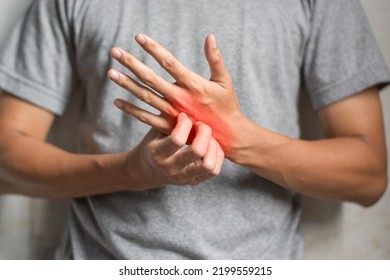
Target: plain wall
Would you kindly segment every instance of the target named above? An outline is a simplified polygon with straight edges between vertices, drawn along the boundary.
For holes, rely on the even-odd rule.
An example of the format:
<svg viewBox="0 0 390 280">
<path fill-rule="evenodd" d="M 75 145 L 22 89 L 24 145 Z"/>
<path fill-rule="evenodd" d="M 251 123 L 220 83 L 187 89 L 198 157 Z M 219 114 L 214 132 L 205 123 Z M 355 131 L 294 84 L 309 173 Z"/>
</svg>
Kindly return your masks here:
<svg viewBox="0 0 390 280">
<path fill-rule="evenodd" d="M 366 209 L 353 204 L 326 201 L 309 198 L 304 198 L 301 230 L 303 234 L 305 253 L 305 258 L 310 259 L 390 259 L 390 193 L 389 188 L 383 198 L 373 207 Z M 66 212 L 64 202 L 50 201 L 8 195 L 0 197 L 0 259 L 43 259 L 52 258 L 54 248 L 63 227 Z M 361 0 L 365 9 L 380 47 L 388 65 L 390 65 L 390 0 Z M 31 0 L 0 0 L 0 43 L 4 40 L 5 36 L 13 25 L 23 14 Z M 304 128 L 303 135 L 310 139 L 318 137 L 319 133 L 313 113 L 308 107 L 307 100 L 302 99 L 302 123 Z M 381 93 L 387 137 L 387 144 L 390 149 L 390 88 Z"/>
</svg>

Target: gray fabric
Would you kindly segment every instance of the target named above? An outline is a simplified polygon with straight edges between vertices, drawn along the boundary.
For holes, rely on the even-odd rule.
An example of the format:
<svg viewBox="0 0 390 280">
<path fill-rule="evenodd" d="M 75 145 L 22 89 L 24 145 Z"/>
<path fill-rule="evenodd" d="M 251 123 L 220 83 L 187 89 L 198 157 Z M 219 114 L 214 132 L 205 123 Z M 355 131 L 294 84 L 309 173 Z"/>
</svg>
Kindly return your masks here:
<svg viewBox="0 0 390 280">
<path fill-rule="evenodd" d="M 0 53 L 0 87 L 20 97 L 59 115 L 63 114 L 69 100 L 76 97 L 81 100 L 79 109 L 80 117 L 75 136 L 79 153 L 107 153 L 128 151 L 140 141 L 149 128 L 113 108 L 112 101 L 118 96 L 140 104 L 132 96 L 107 80 L 106 73 L 110 67 L 121 67 L 108 56 L 112 46 L 119 46 L 131 52 L 169 79 L 133 40 L 134 34 L 141 31 L 154 37 L 175 54 L 185 65 L 207 78 L 209 74 L 203 52 L 203 40 L 208 33 L 214 33 L 233 79 L 242 111 L 255 122 L 264 127 L 291 137 L 299 137 L 297 104 L 300 91 L 305 85 L 311 96 L 314 108 L 318 109 L 373 85 L 389 82 L 389 76 L 358 1 L 346 0 L 289 0 L 279 1 L 257 0 L 216 0 L 212 1 L 148 0 L 78 1 L 43 0 L 35 1 L 23 22 L 18 25 Z M 69 228 L 59 258 L 96 259 L 293 259 L 302 257 L 301 241 L 298 233 L 299 213 L 299 196 L 238 166 L 226 161 L 220 176 L 195 187 L 183 186 L 167 186 L 144 192 L 125 192 L 72 200 L 70 209 Z"/>
<path fill-rule="evenodd" d="M 381 88 L 388 79 L 388 70 L 379 51 L 369 25 L 359 2 L 350 0 L 324 1 L 313 1 L 311 20 L 311 33 L 308 39 L 303 67 L 304 81 L 309 92 L 314 109 L 318 109 L 376 84 Z"/>
</svg>

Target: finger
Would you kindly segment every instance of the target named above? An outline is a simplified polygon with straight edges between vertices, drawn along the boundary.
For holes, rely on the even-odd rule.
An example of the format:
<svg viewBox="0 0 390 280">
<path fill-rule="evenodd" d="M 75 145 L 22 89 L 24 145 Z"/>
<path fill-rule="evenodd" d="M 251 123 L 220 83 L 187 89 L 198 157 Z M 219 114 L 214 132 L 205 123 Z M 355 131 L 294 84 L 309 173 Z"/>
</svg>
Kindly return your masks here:
<svg viewBox="0 0 390 280">
<path fill-rule="evenodd" d="M 224 153 L 218 142 L 213 138 L 212 139 L 216 142 L 217 146 L 217 161 L 215 167 L 211 173 L 214 176 L 218 176 L 221 171 L 222 167 L 225 157 Z"/>
<path fill-rule="evenodd" d="M 163 116 L 158 116 L 145 110 L 138 107 L 124 100 L 120 99 L 116 99 L 114 102 L 115 106 L 124 112 L 131 115 L 140 121 L 154 128 L 167 135 L 169 135 L 173 128 L 173 125 L 171 121 L 167 120 L 167 118 Z"/>
<path fill-rule="evenodd" d="M 116 83 L 131 93 L 136 97 L 142 101 L 153 107 L 161 112 L 173 117 L 176 117 L 178 113 L 176 109 L 165 99 L 155 93 L 151 90 L 135 81 L 130 77 L 116 70 L 111 69 L 108 73 L 109 78 Z"/>
<path fill-rule="evenodd" d="M 214 35 L 211 34 L 206 37 L 204 49 L 206 58 L 208 62 L 210 68 L 211 76 L 210 80 L 218 83 L 222 85 L 227 85 L 226 83 L 231 81 L 230 75 L 227 69 L 221 54 L 216 45 L 216 40 Z"/>
<path fill-rule="evenodd" d="M 199 160 L 203 159 L 207 154 L 212 133 L 212 131 L 210 127 L 198 121 L 194 126 L 195 136 L 193 140 L 192 144 L 185 149 L 178 152 L 175 156 L 173 160 L 175 165 L 183 166 L 183 168 L 192 163 Z"/>
<path fill-rule="evenodd" d="M 208 150 L 202 161 L 202 170 L 203 168 L 205 174 L 209 174 L 213 175 L 212 173 L 215 168 L 217 164 L 218 158 L 218 149 L 217 142 L 211 136 L 209 145 Z"/>
<path fill-rule="evenodd" d="M 213 172 L 217 163 L 218 157 L 217 141 L 210 141 L 208 144 L 207 151 L 205 155 L 202 159 L 197 160 L 192 163 L 185 168 L 184 167 L 183 173 L 188 177 L 193 177 L 195 178 L 201 176 L 213 176 L 212 172 Z"/>
<path fill-rule="evenodd" d="M 209 149 L 206 158 L 205 156 L 202 163 L 198 162 L 189 166 L 186 171 L 187 174 L 191 174 L 194 176 L 193 180 L 190 184 L 194 185 L 198 184 L 203 181 L 216 176 L 221 172 L 222 167 L 225 156 L 218 142 L 213 138 L 211 138 Z"/>
<path fill-rule="evenodd" d="M 211 138 L 210 143 L 208 155 L 204 158 L 202 164 L 199 160 L 195 162 L 188 166 L 184 172 L 187 176 L 192 176 L 192 179 L 187 183 L 194 186 L 206 180 L 216 176 L 221 172 L 222 167 L 225 156 L 218 142 L 213 138 Z"/>
<path fill-rule="evenodd" d="M 209 147 L 211 136 L 212 138 L 212 129 L 207 125 L 201 122 L 196 122 L 194 126 L 195 131 L 195 135 L 191 145 L 190 147 L 193 154 L 197 159 L 201 159 L 201 158 L 205 157 Z"/>
<path fill-rule="evenodd" d="M 151 69 L 132 55 L 125 51 L 119 48 L 112 48 L 111 54 L 116 60 L 127 68 L 143 83 L 162 95 L 170 101 L 175 93 L 180 89 L 177 86 L 165 80 L 158 75 Z"/>
<path fill-rule="evenodd" d="M 168 51 L 164 48 L 157 42 L 151 38 L 145 35 L 140 33 L 135 36 L 135 40 L 140 44 L 142 48 L 152 56 L 160 65 L 164 69 L 181 85 L 190 86 L 193 82 L 194 78 L 198 78 L 196 74 L 191 71 L 182 64 Z"/>
<path fill-rule="evenodd" d="M 196 185 L 206 180 L 216 176 L 219 175 L 220 172 L 222 168 L 223 162 L 225 157 L 223 152 L 218 142 L 213 138 L 212 137 L 212 141 L 215 141 L 217 148 L 217 154 L 216 163 L 214 168 L 211 172 L 207 172 L 204 174 L 199 176 L 195 176 L 189 184 L 192 185 Z M 186 171 L 189 172 L 191 171 Z"/>
<path fill-rule="evenodd" d="M 178 115 L 176 124 L 171 133 L 163 142 L 159 147 L 161 154 L 167 156 L 167 157 L 173 155 L 185 145 L 192 128 L 192 122 L 185 113 L 179 113 Z"/>
</svg>

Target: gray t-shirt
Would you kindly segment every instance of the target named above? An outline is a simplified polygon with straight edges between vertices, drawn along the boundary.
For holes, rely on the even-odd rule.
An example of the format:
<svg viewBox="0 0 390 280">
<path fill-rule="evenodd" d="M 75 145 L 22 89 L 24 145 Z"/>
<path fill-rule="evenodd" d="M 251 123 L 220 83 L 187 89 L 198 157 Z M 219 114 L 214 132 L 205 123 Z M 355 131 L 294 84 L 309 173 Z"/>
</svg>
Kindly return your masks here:
<svg viewBox="0 0 390 280">
<path fill-rule="evenodd" d="M 0 51 L 0 87 L 17 96 L 66 118 L 65 109 L 75 99 L 79 100 L 76 111 L 79 115 L 77 127 L 72 130 L 78 152 L 96 154 L 128 151 L 140 141 L 148 130 L 147 126 L 122 113 L 111 104 L 115 98 L 122 97 L 143 106 L 140 102 L 106 78 L 107 70 L 112 67 L 123 68 L 108 55 L 113 46 L 122 47 L 153 67 L 157 72 L 169 78 L 157 65 L 132 39 L 137 32 L 144 32 L 160 42 L 188 67 L 206 78 L 210 75 L 203 51 L 204 38 L 209 33 L 214 33 L 234 82 L 241 109 L 247 117 L 265 128 L 292 137 L 299 137 L 297 101 L 302 87 L 309 92 L 314 109 L 318 109 L 374 85 L 382 85 L 389 80 L 389 75 L 359 2 L 354 0 L 200 0 L 196 1 L 174 0 L 115 0 L 109 1 L 37 0 L 33 4 Z M 238 165 L 225 161 L 221 175 L 195 187 L 183 186 L 167 186 L 143 192 L 124 192 L 71 200 L 68 231 L 60 254 L 61 258 L 94 259 L 293 259 L 302 257 L 301 241 L 298 233 L 299 215 L 299 196 L 290 191 L 260 177 Z"/>
</svg>

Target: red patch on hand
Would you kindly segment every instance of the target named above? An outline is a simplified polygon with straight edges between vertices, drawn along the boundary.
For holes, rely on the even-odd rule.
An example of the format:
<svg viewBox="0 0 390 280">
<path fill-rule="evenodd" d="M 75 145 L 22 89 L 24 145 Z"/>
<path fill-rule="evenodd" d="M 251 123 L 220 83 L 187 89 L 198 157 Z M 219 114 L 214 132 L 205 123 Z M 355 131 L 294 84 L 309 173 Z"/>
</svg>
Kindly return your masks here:
<svg viewBox="0 0 390 280">
<path fill-rule="evenodd" d="M 231 131 L 229 124 L 226 122 L 221 114 L 213 113 L 207 108 L 194 98 L 197 98 L 193 96 L 185 96 L 183 95 L 178 98 L 173 105 L 178 112 L 182 112 L 186 113 L 193 123 L 200 121 L 208 125 L 212 128 L 212 135 L 219 143 L 222 149 L 226 153 L 231 146 L 232 142 Z M 188 139 L 188 143 L 192 143 L 192 142 L 196 134 L 193 127 Z"/>
</svg>

